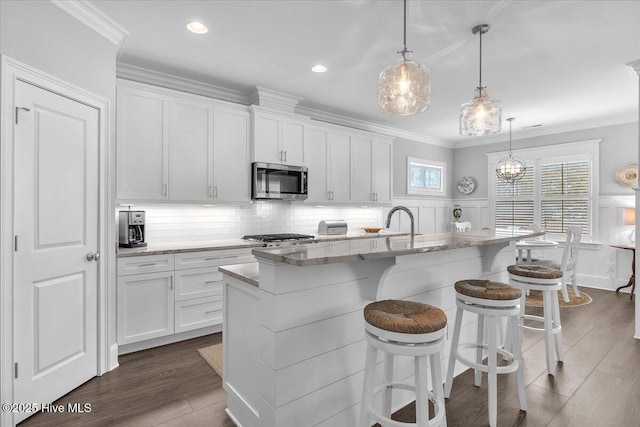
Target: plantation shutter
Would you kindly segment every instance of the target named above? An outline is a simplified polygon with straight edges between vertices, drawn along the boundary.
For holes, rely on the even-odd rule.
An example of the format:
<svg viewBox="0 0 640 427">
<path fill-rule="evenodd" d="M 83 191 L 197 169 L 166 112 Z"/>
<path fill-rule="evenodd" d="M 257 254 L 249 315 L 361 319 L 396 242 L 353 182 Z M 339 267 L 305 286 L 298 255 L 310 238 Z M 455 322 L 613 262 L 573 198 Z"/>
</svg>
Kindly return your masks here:
<svg viewBox="0 0 640 427">
<path fill-rule="evenodd" d="M 568 226 L 581 226 L 583 234 L 589 234 L 590 214 L 590 173 L 588 161 L 572 161 L 574 162 L 552 163 L 543 164 L 540 169 L 541 177 L 541 222 L 547 232 L 561 234 L 566 232 Z"/>
<path fill-rule="evenodd" d="M 528 165 L 524 176 L 518 181 L 512 184 L 496 179 L 496 185 L 495 228 L 519 229 L 529 226 L 534 222 L 534 166 Z"/>
</svg>

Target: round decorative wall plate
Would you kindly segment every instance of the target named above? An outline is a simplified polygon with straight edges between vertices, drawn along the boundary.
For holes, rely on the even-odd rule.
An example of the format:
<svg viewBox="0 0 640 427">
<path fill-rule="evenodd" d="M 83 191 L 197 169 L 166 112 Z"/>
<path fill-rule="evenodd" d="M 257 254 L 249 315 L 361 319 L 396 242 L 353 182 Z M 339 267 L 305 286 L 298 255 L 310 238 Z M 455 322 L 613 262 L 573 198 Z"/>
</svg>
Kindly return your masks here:
<svg viewBox="0 0 640 427">
<path fill-rule="evenodd" d="M 621 166 L 617 169 L 614 176 L 616 181 L 621 185 L 629 187 L 638 186 L 638 164 L 633 163 L 629 163 Z"/>
<path fill-rule="evenodd" d="M 476 185 L 476 181 L 473 177 L 469 176 L 464 176 L 459 180 L 458 185 L 458 189 L 461 193 L 466 195 L 472 193 L 475 189 Z"/>
</svg>

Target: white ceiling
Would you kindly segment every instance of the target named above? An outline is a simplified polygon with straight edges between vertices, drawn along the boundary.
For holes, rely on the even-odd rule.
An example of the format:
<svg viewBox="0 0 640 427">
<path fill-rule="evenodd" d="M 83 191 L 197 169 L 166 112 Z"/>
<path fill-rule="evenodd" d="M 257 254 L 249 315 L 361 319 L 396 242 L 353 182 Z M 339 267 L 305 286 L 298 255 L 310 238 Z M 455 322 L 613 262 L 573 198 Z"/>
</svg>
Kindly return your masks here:
<svg viewBox="0 0 640 427">
<path fill-rule="evenodd" d="M 478 82 L 478 36 L 471 33 L 473 25 L 488 23 L 492 28 L 483 38 L 483 81 L 491 96 L 503 101 L 503 119 L 514 116 L 514 138 L 575 128 L 637 121 L 638 79 L 625 64 L 640 59 L 640 1 L 408 1 L 407 46 L 414 51 L 414 59 L 427 66 L 431 74 L 431 108 L 423 113 L 408 117 L 389 116 L 380 112 L 377 100 L 377 77 L 382 68 L 400 57 L 395 53 L 402 48 L 402 2 L 398 0 L 176 1 L 118 1 L 95 0 L 91 2 L 130 33 L 118 62 L 175 74 L 245 91 L 256 85 L 302 97 L 301 105 L 344 114 L 353 117 L 426 135 L 458 146 L 485 140 L 504 140 L 508 127 L 505 120 L 501 136 L 472 138 L 458 136 L 459 105 L 470 99 Z M 200 36 L 190 33 L 185 26 L 190 20 L 198 20 L 208 25 L 209 33 Z M 312 73 L 310 67 L 318 63 L 325 64 L 330 70 L 323 74 Z"/>
</svg>

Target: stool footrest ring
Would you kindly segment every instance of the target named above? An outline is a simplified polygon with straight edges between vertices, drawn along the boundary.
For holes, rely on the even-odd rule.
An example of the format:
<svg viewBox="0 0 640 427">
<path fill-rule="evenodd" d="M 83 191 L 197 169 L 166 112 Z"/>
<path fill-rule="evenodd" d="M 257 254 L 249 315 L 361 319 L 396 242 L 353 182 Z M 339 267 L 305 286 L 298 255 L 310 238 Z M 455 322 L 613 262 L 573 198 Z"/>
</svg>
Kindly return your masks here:
<svg viewBox="0 0 640 427">
<path fill-rule="evenodd" d="M 502 348 L 497 348 L 496 350 L 498 354 L 502 355 L 503 359 L 510 362 L 509 364 L 501 366 L 497 366 L 496 371 L 499 374 L 506 374 L 516 372 L 520 363 L 514 354 Z M 458 361 L 475 370 L 487 373 L 489 369 L 487 365 L 480 364 L 465 357 L 458 351 L 456 351 L 455 356 Z M 484 344 L 480 345 L 473 343 L 463 343 L 458 345 L 458 349 L 472 349 L 481 348 L 488 351 L 488 346 Z"/>
<path fill-rule="evenodd" d="M 546 329 L 532 326 L 525 325 L 521 325 L 522 330 L 527 330 L 533 332 L 540 333 L 544 333 Z M 537 322 L 544 323 L 544 318 L 539 316 L 533 315 L 525 315 L 520 317 L 524 319 L 524 320 L 528 320 Z M 552 320 L 552 330 L 555 335 L 561 333 L 561 325 L 559 326 Z"/>
<path fill-rule="evenodd" d="M 393 420 L 378 413 L 371 407 L 369 407 L 369 415 L 373 420 L 382 425 L 386 426 L 405 427 L 418 425 L 415 423 L 407 423 Z M 444 415 L 444 409 L 437 400 L 432 392 L 428 390 L 428 398 L 434 406 L 434 416 L 429 421 L 430 425 L 438 425 L 442 422 Z M 389 388 L 412 391 L 415 393 L 415 387 L 411 385 L 402 383 L 384 383 L 373 389 L 373 396 L 374 396 Z"/>
</svg>

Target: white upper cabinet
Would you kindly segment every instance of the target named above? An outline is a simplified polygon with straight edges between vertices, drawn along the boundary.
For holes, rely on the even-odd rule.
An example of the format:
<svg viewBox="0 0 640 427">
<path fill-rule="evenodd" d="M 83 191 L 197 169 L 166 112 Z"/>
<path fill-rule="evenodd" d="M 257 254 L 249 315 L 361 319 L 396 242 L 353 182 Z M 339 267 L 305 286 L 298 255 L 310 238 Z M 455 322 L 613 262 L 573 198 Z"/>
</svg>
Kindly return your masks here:
<svg viewBox="0 0 640 427">
<path fill-rule="evenodd" d="M 305 124 L 304 120 L 291 117 L 273 112 L 263 110 L 258 107 L 253 107 L 253 122 L 254 126 L 253 137 L 254 141 L 253 160 L 259 162 L 280 164 L 284 163 L 299 166 L 305 165 L 304 144 Z"/>
<path fill-rule="evenodd" d="M 168 151 L 169 129 L 169 98 L 165 95 L 127 86 L 118 86 L 117 91 L 117 179 L 116 190 L 118 199 L 127 200 L 168 200 Z"/>
<path fill-rule="evenodd" d="M 310 126 L 305 127 L 304 144 L 304 149 L 307 159 L 306 165 L 308 169 L 308 202 L 324 202 L 330 199 L 327 189 L 327 158 L 328 136 L 328 130 L 320 127 Z"/>
<path fill-rule="evenodd" d="M 352 201 L 358 203 L 367 203 L 375 201 L 372 186 L 372 137 L 353 136 L 352 139 L 352 156 L 353 160 L 352 167 L 353 173 L 352 177 L 353 181 L 353 196 Z"/>
<path fill-rule="evenodd" d="M 250 201 L 250 160 L 249 155 L 250 145 L 250 124 L 251 120 L 249 112 L 237 109 L 216 106 L 214 116 L 214 147 L 213 164 L 214 177 L 212 194 L 215 201 Z"/>
<path fill-rule="evenodd" d="M 374 139 L 372 142 L 372 187 L 374 202 L 382 204 L 391 204 L 392 200 L 392 145 L 390 139 Z"/>
<path fill-rule="evenodd" d="M 240 107 L 236 108 L 207 98 L 137 83 L 118 81 L 117 124 L 117 191 L 116 198 L 120 201 L 168 201 L 185 202 L 250 201 L 250 115 L 248 109 Z"/>
<path fill-rule="evenodd" d="M 169 199 L 176 201 L 205 201 L 212 197 L 213 173 L 212 163 L 213 153 L 213 140 L 214 119 L 213 104 L 185 99 L 172 99 L 170 114 L 169 165 Z"/>
<path fill-rule="evenodd" d="M 328 200 L 335 202 L 342 202 L 346 203 L 351 201 L 351 136 L 347 133 L 331 131 L 328 136 L 328 166 L 327 170 L 328 176 Z"/>
</svg>

